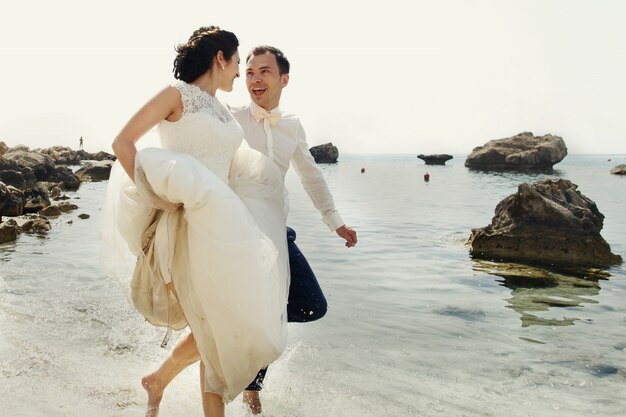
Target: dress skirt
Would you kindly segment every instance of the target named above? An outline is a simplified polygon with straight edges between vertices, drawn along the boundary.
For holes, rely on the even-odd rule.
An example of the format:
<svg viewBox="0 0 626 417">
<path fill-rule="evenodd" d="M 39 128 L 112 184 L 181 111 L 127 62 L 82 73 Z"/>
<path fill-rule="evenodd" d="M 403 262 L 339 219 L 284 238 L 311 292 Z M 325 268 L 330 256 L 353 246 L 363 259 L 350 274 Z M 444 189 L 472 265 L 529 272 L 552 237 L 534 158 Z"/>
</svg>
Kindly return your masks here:
<svg viewBox="0 0 626 417">
<path fill-rule="evenodd" d="M 284 194 L 283 178 L 278 167 L 262 154 L 242 144 L 233 157 L 227 183 L 189 154 L 156 148 L 149 148 L 138 151 L 135 161 L 135 176 L 137 184 L 133 183 L 117 161 L 113 167 L 101 220 L 101 236 L 107 269 L 115 271 L 111 264 L 117 262 L 117 276 L 121 270 L 127 284 L 133 272 L 121 267 L 124 259 L 145 257 L 142 238 L 155 210 L 164 210 L 154 235 L 155 278 L 173 282 L 182 312 L 195 337 L 200 356 L 205 366 L 205 390 L 221 395 L 226 402 L 231 401 L 253 380 L 259 370 L 278 358 L 287 344 L 287 318 L 286 309 L 289 280 L 288 258 L 285 231 Z"/>
</svg>

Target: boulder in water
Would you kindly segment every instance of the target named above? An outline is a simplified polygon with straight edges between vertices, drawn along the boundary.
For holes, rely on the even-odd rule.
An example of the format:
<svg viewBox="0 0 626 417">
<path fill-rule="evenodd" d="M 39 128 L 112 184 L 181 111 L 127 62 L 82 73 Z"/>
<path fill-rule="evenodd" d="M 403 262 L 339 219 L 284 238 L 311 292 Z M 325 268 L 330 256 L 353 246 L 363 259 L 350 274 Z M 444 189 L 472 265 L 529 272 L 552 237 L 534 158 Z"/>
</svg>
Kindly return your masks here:
<svg viewBox="0 0 626 417">
<path fill-rule="evenodd" d="M 622 257 L 611 253 L 610 247 L 600 234 L 603 224 L 604 216 L 597 208 L 594 202 L 579 192 L 576 185 L 566 179 L 543 179 L 530 184 L 525 183 L 518 186 L 518 192 L 502 200 L 497 206 L 491 224 L 483 228 L 473 229 L 468 241 L 471 255 L 476 258 L 500 261 L 506 260 L 530 263 L 567 266 L 606 267 L 622 263 Z"/>
<path fill-rule="evenodd" d="M 610 173 L 616 175 L 626 175 L 626 164 L 621 164 L 616 166 L 611 169 Z"/>
<path fill-rule="evenodd" d="M 316 163 L 336 163 L 338 159 L 338 148 L 331 143 L 327 143 L 310 148 L 310 152 L 312 155 Z"/>
<path fill-rule="evenodd" d="M 524 132 L 512 137 L 490 141 L 483 146 L 477 147 L 468 155 L 464 165 L 469 168 L 485 170 L 550 170 L 567 155 L 567 148 L 562 138 L 554 135 L 535 136 L 530 132 Z"/>
<path fill-rule="evenodd" d="M 427 165 L 445 165 L 446 161 L 453 159 L 453 155 L 443 154 L 435 154 L 429 155 L 419 154 L 416 158 L 422 159 L 425 163 Z"/>
</svg>

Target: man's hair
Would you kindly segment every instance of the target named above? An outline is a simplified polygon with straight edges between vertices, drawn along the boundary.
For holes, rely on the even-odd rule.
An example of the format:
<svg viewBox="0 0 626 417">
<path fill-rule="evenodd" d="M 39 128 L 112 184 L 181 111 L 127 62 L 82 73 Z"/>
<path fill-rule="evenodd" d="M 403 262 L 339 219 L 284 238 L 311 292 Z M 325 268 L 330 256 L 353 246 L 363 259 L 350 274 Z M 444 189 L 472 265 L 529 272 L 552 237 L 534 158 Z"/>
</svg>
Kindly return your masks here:
<svg viewBox="0 0 626 417">
<path fill-rule="evenodd" d="M 279 70 L 279 75 L 289 74 L 290 68 L 290 64 L 288 60 L 285 56 L 282 51 L 277 48 L 271 46 L 265 45 L 260 45 L 253 48 L 246 58 L 246 64 L 252 56 L 257 56 L 269 53 L 273 54 L 275 56 Z"/>
</svg>

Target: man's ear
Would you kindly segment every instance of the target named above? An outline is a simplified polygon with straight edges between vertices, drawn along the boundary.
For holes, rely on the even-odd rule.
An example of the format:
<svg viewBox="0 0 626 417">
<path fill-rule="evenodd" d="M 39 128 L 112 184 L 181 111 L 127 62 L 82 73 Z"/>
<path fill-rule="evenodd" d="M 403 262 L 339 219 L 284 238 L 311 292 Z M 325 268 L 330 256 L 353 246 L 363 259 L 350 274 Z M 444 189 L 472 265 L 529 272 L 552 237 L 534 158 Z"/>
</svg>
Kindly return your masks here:
<svg viewBox="0 0 626 417">
<path fill-rule="evenodd" d="M 281 81 L 280 79 L 281 85 L 282 88 L 286 87 L 289 81 L 289 74 L 284 74 L 282 75 L 281 76 Z"/>
</svg>

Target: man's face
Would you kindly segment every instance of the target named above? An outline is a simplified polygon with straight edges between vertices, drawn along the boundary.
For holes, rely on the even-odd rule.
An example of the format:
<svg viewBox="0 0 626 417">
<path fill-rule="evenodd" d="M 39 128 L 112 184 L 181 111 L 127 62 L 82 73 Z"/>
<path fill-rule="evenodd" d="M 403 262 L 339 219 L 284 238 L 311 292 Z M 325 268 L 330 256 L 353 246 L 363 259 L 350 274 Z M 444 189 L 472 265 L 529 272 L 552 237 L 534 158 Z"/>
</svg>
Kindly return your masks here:
<svg viewBox="0 0 626 417">
<path fill-rule="evenodd" d="M 249 94 L 253 102 L 265 109 L 270 111 L 278 107 L 282 90 L 288 84 L 289 74 L 280 75 L 275 55 L 269 52 L 264 54 L 256 56 L 252 56 L 247 63 L 246 76 L 246 83 Z"/>
</svg>

